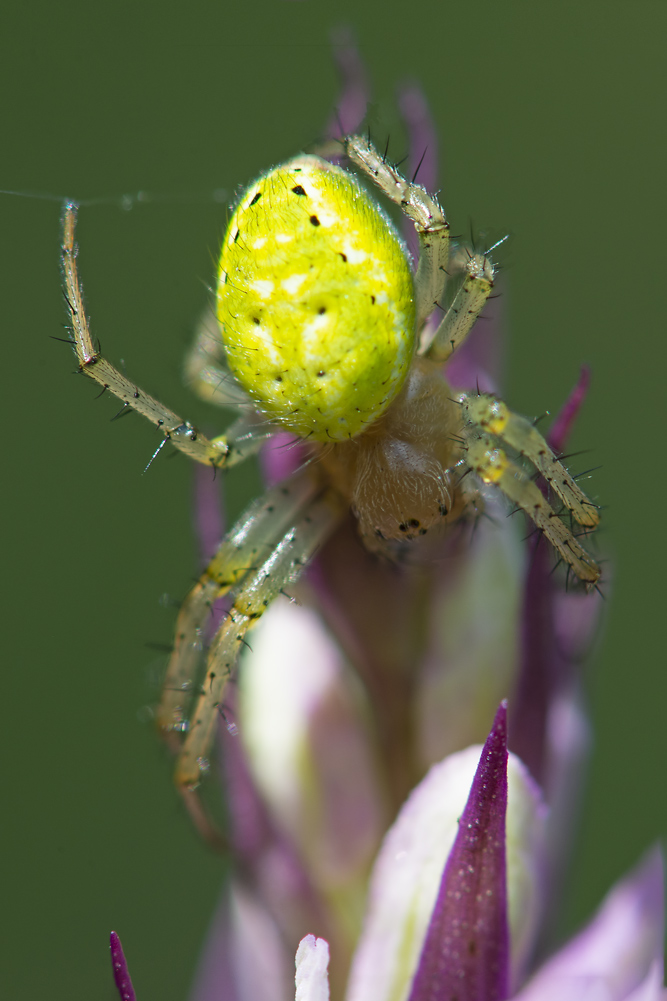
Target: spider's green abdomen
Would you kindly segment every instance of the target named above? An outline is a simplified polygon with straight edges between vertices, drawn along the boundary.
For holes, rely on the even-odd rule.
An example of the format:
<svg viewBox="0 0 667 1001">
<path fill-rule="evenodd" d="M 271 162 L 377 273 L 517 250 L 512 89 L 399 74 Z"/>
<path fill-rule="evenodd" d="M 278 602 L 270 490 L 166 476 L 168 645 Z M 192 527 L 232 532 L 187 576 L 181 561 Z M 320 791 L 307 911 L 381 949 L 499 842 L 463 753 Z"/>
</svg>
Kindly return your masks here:
<svg viewBox="0 0 667 1001">
<path fill-rule="evenodd" d="M 265 174 L 246 190 L 230 222 L 221 254 L 217 305 L 230 369 L 263 412 L 293 432 L 322 441 L 349 439 L 382 414 L 401 388 L 412 361 L 415 346 L 413 282 L 404 246 L 386 217 L 350 174 L 314 156 L 302 156 Z"/>
</svg>

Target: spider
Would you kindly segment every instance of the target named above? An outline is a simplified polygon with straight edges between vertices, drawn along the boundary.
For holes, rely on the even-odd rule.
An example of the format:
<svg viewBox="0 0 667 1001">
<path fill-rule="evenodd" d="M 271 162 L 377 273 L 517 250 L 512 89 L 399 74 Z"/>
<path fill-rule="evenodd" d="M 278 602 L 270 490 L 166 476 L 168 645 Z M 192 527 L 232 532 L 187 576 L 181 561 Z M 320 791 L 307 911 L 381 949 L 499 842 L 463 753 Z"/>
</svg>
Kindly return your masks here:
<svg viewBox="0 0 667 1001">
<path fill-rule="evenodd" d="M 601 571 L 533 480 L 538 472 L 571 518 L 586 532 L 597 527 L 598 512 L 531 423 L 492 395 L 453 390 L 441 369 L 466 338 L 494 285 L 494 267 L 488 255 L 451 246 L 449 227 L 438 200 L 417 183 L 406 180 L 366 139 L 352 134 L 342 141 L 347 159 L 413 222 L 420 240 L 419 261 L 413 275 L 407 251 L 389 219 L 352 172 L 315 155 L 301 155 L 263 174 L 243 192 L 231 217 L 220 257 L 215 333 L 204 323 L 187 363 L 189 379 L 205 398 L 241 411 L 225 435 L 211 440 L 127 379 L 94 347 L 84 309 L 76 264 L 74 204 L 65 206 L 62 267 L 79 369 L 152 422 L 167 441 L 193 459 L 218 469 L 236 464 L 256 452 L 268 436 L 287 430 L 309 445 L 311 460 L 252 504 L 226 536 L 181 608 L 157 721 L 163 735 L 180 746 L 174 781 L 182 791 L 194 789 L 205 771 L 224 691 L 246 634 L 276 596 L 295 579 L 350 506 L 357 517 L 360 536 L 369 550 L 383 551 L 477 512 L 482 504 L 478 483 L 492 485 L 533 520 L 563 561 L 589 587 L 596 585 Z M 199 673 L 200 639 L 214 600 L 231 590 L 231 609 L 210 644 L 203 678 Z M 438 325 L 425 323 L 443 299 L 448 271 L 458 276 L 458 285 Z"/>
</svg>

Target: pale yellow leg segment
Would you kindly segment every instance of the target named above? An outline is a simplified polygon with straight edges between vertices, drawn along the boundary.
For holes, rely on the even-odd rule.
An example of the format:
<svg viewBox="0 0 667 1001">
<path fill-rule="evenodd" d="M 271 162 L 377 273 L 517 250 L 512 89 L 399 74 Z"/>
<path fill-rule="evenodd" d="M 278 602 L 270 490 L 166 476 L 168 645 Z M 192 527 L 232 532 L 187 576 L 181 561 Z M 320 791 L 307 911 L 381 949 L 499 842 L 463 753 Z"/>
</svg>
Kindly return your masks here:
<svg viewBox="0 0 667 1001">
<path fill-rule="evenodd" d="M 265 561 L 245 577 L 228 616 L 213 640 L 208 655 L 203 690 L 197 702 L 186 739 L 177 763 L 175 782 L 180 787 L 195 787 L 208 766 L 208 756 L 214 737 L 218 711 L 228 680 L 234 669 L 241 644 L 248 629 L 256 623 L 268 606 L 284 587 L 295 581 L 315 550 L 330 533 L 341 514 L 341 501 L 333 492 L 327 491 L 309 506 L 293 528 L 288 530 Z"/>
<path fill-rule="evenodd" d="M 497 447 L 493 439 L 486 434 L 468 441 L 465 461 L 483 481 L 497 485 L 509 499 L 528 514 L 547 539 L 579 578 L 587 583 L 596 584 L 600 576 L 600 569 L 553 510 L 537 486 L 520 467 L 510 461 L 504 451 Z"/>
<path fill-rule="evenodd" d="M 255 410 L 241 416 L 229 426 L 224 436 L 228 450 L 225 468 L 239 464 L 258 452 L 263 444 L 267 442 L 276 432 L 277 428 L 266 421 Z M 213 444 L 223 439 L 215 438 Z"/>
<path fill-rule="evenodd" d="M 466 275 L 452 302 L 435 332 L 429 346 L 423 353 L 431 360 L 443 364 L 465 340 L 487 301 L 493 287 L 493 266 L 486 256 L 481 254 L 472 254 L 466 266 Z"/>
<path fill-rule="evenodd" d="M 94 347 L 84 308 L 81 288 L 76 265 L 77 250 L 74 239 L 76 215 L 74 205 L 67 204 L 63 218 L 63 236 L 62 259 L 67 301 L 70 313 L 75 350 L 81 371 L 107 389 L 127 406 L 143 415 L 155 425 L 163 437 L 194 460 L 219 467 L 226 465 L 229 449 L 224 436 L 210 441 L 193 426 L 158 401 L 141 390 L 106 360 Z"/>
<path fill-rule="evenodd" d="M 212 603 L 240 582 L 265 560 L 285 531 L 317 492 L 317 486 L 312 476 L 304 471 L 268 491 L 266 495 L 252 504 L 225 537 L 200 579 L 185 599 L 177 618 L 174 648 L 168 666 L 161 703 L 157 715 L 157 724 L 163 734 L 185 732 L 188 728 L 187 717 L 200 667 L 205 631 Z"/>
<path fill-rule="evenodd" d="M 207 308 L 197 327 L 193 344 L 186 354 L 185 365 L 185 378 L 188 385 L 205 401 L 224 407 L 252 406 L 252 402 L 227 367 L 220 326 L 213 309 Z"/>
<path fill-rule="evenodd" d="M 593 528 L 599 524 L 599 515 L 595 506 L 564 467 L 556 458 L 543 437 L 531 423 L 524 418 L 511 412 L 503 402 L 487 395 L 482 395 L 475 397 L 465 397 L 462 402 L 464 416 L 470 421 L 490 433 L 498 436 L 515 450 L 530 460 L 571 513 L 577 522 L 584 527 Z"/>
<path fill-rule="evenodd" d="M 359 136 L 348 136 L 345 141 L 346 154 L 379 188 L 389 199 L 395 203 L 414 224 L 420 240 L 420 253 L 417 272 L 415 277 L 416 305 L 416 328 L 418 332 L 442 297 L 445 287 L 450 244 L 448 223 L 443 210 L 435 197 L 430 194 L 420 185 L 405 179 L 391 164 L 387 163 L 368 140 Z"/>
</svg>

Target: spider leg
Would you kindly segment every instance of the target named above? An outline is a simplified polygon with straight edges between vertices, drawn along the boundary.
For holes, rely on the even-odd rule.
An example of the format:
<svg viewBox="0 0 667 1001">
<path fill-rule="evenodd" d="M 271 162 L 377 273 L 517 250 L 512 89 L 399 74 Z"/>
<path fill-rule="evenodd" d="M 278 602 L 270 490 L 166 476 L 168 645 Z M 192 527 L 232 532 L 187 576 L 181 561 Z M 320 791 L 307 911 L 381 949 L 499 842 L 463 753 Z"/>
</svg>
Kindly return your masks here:
<svg viewBox="0 0 667 1001">
<path fill-rule="evenodd" d="M 63 218 L 62 262 L 65 286 L 65 295 L 71 319 L 74 344 L 80 371 L 97 382 L 123 402 L 126 411 L 131 408 L 144 416 L 156 426 L 163 437 L 191 458 L 197 461 L 219 467 L 226 465 L 233 450 L 224 436 L 209 440 L 192 425 L 138 387 L 106 360 L 94 346 L 85 312 L 81 287 L 76 264 L 77 249 L 74 238 L 76 217 L 75 207 L 71 203 L 66 205 Z"/>
<path fill-rule="evenodd" d="M 474 253 L 470 257 L 465 268 L 465 277 L 455 296 L 423 354 L 432 361 L 439 363 L 445 363 L 454 352 L 464 342 L 488 299 L 494 284 L 494 267 L 485 254 Z"/>
<path fill-rule="evenodd" d="M 589 584 L 596 585 L 600 577 L 600 568 L 578 542 L 569 529 L 553 510 L 537 486 L 520 467 L 511 461 L 490 435 L 483 433 L 477 437 L 469 439 L 467 445 L 466 462 L 484 482 L 497 485 L 502 492 L 528 515 L 563 559 L 580 579 Z"/>
<path fill-rule="evenodd" d="M 247 572 L 237 590 L 233 605 L 211 644 L 208 655 L 203 689 L 196 703 L 190 726 L 177 763 L 175 781 L 179 788 L 194 788 L 208 765 L 207 756 L 213 741 L 219 706 L 228 680 L 234 670 L 240 646 L 244 642 L 247 630 L 256 623 L 268 606 L 281 591 L 298 577 L 315 550 L 330 533 L 341 515 L 341 500 L 332 490 L 326 490 L 318 495 L 305 509 L 294 525 L 279 540 L 268 556 L 256 567 Z"/>
<path fill-rule="evenodd" d="M 219 406 L 227 407 L 252 406 L 252 401 L 237 382 L 227 366 L 220 325 L 212 308 L 208 307 L 201 317 L 196 330 L 194 342 L 186 354 L 185 365 L 185 378 L 188 385 L 204 400 Z"/>
<path fill-rule="evenodd" d="M 254 501 L 224 538 L 202 575 L 183 602 L 177 618 L 174 646 L 166 673 L 161 701 L 157 714 L 157 724 L 164 736 L 187 731 L 187 714 L 198 672 L 206 627 L 213 603 L 252 572 L 263 561 L 279 539 L 317 492 L 317 485 L 313 477 L 303 471 L 271 489 L 261 498 Z"/>
<path fill-rule="evenodd" d="M 442 297 L 445 287 L 450 244 L 449 226 L 444 213 L 436 198 L 428 193 L 422 186 L 406 179 L 380 155 L 368 139 L 360 136 L 348 136 L 345 140 L 346 154 L 379 188 L 389 199 L 395 203 L 414 224 L 420 241 L 420 252 L 415 282 L 416 304 L 416 328 L 418 332 Z"/>
<path fill-rule="evenodd" d="M 465 396 L 462 401 L 463 413 L 469 422 L 500 438 L 522 455 L 529 459 L 580 525 L 594 529 L 599 523 L 599 514 L 594 504 L 581 489 L 567 470 L 556 458 L 543 437 L 528 420 L 510 411 L 503 402 L 484 394 L 474 397 Z"/>
</svg>

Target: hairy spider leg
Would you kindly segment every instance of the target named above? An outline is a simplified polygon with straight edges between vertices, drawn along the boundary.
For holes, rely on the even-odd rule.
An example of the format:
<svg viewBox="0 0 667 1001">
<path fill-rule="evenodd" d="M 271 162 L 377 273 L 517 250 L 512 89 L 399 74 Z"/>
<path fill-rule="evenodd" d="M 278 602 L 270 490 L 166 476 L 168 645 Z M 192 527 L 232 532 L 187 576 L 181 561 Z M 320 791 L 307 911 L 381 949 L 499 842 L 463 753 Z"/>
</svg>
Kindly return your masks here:
<svg viewBox="0 0 667 1001">
<path fill-rule="evenodd" d="M 65 208 L 63 218 L 62 262 L 67 302 L 72 325 L 73 343 L 80 371 L 97 382 L 123 402 L 125 407 L 133 409 L 144 416 L 155 425 L 165 439 L 194 460 L 220 468 L 228 464 L 232 449 L 224 436 L 210 440 L 200 433 L 195 427 L 139 388 L 107 361 L 94 346 L 85 312 L 81 287 L 76 264 L 77 249 L 75 241 L 76 208 L 69 202 Z"/>
<path fill-rule="evenodd" d="M 188 732 L 176 765 L 175 782 L 181 788 L 195 788 L 208 766 L 207 756 L 213 741 L 218 712 L 227 682 L 233 671 L 247 630 L 256 623 L 269 605 L 285 587 L 296 580 L 314 552 L 333 530 L 342 512 L 342 499 L 332 489 L 326 489 L 315 498 L 296 522 L 279 540 L 268 557 L 255 569 L 247 573 L 239 586 L 232 607 L 213 640 L 208 653 L 203 689 L 197 701 Z"/>
<path fill-rule="evenodd" d="M 227 366 L 220 325 L 213 309 L 209 306 L 201 317 L 196 330 L 193 343 L 187 352 L 184 366 L 186 383 L 204 400 L 215 405 L 224 407 L 253 406 L 252 401 L 236 380 Z"/>
<path fill-rule="evenodd" d="M 479 436 L 471 437 L 466 444 L 466 463 L 484 482 L 498 486 L 507 497 L 530 517 L 552 545 L 580 579 L 595 586 L 600 578 L 600 568 L 578 542 L 550 505 L 537 486 L 517 464 L 513 463 L 490 435 L 482 432 Z"/>
<path fill-rule="evenodd" d="M 568 509 L 579 524 L 588 528 L 595 528 L 599 523 L 599 514 L 595 506 L 564 467 L 556 458 L 543 437 L 529 421 L 509 410 L 505 403 L 489 395 L 482 394 L 476 397 L 465 397 L 462 401 L 463 412 L 469 421 L 501 439 L 522 455 L 529 459 Z"/>
<path fill-rule="evenodd" d="M 418 333 L 443 296 L 446 282 L 446 270 L 449 258 L 450 241 L 449 226 L 444 213 L 436 198 L 427 192 L 421 185 L 407 180 L 379 154 L 369 140 L 359 136 L 348 136 L 345 140 L 345 148 L 348 158 L 363 171 L 391 201 L 398 205 L 406 216 L 414 223 L 420 241 L 420 254 L 415 278 L 416 316 L 416 329 Z"/>
<path fill-rule="evenodd" d="M 431 360 L 438 363 L 445 363 L 466 339 L 488 299 L 494 284 L 494 267 L 486 255 L 474 253 L 470 257 L 465 268 L 465 278 L 456 293 L 441 322 L 436 329 L 430 342 L 422 349 L 422 353 Z"/>
<path fill-rule="evenodd" d="M 225 537 L 200 578 L 184 600 L 177 618 L 174 647 L 165 676 L 162 698 L 157 714 L 157 724 L 164 736 L 186 732 L 188 728 L 188 712 L 199 672 L 207 622 L 214 602 L 253 573 L 319 490 L 315 479 L 304 470 L 271 489 L 252 503 Z"/>
</svg>

